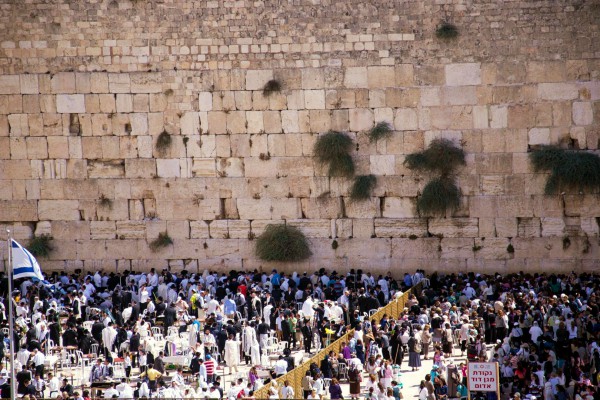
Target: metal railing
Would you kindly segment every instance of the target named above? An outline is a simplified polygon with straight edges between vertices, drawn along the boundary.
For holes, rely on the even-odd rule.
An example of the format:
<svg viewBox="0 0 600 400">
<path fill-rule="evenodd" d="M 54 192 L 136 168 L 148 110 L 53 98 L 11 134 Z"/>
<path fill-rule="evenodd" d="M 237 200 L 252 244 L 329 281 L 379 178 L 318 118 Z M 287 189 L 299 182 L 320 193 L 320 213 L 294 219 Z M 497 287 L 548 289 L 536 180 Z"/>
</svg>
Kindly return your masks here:
<svg viewBox="0 0 600 400">
<path fill-rule="evenodd" d="M 277 390 L 280 391 L 285 381 L 288 381 L 294 391 L 295 397 L 301 397 L 303 392 L 302 387 L 302 380 L 313 362 L 320 367 L 321 360 L 333 350 L 336 354 L 340 353 L 342 349 L 341 344 L 344 342 L 348 343 L 354 336 L 354 330 L 352 329 L 332 343 L 326 347 L 321 349 L 318 353 L 305 362 L 286 374 L 275 379 Z M 392 318 L 397 318 L 404 309 L 410 294 L 414 292 L 416 293 L 420 291 L 420 283 L 397 298 L 391 301 L 367 319 L 370 321 L 376 320 L 378 323 L 385 314 Z M 254 392 L 255 399 L 268 399 L 270 390 L 273 384 L 269 382 Z"/>
</svg>

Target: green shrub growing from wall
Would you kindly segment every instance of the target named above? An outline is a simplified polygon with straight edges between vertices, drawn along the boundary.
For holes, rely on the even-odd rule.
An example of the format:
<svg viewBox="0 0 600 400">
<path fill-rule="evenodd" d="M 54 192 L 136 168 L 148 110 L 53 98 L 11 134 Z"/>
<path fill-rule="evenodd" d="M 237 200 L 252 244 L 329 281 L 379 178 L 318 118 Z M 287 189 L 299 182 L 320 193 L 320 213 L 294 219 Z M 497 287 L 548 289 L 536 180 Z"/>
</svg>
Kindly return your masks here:
<svg viewBox="0 0 600 400">
<path fill-rule="evenodd" d="M 298 228 L 282 224 L 269 224 L 264 231 L 256 240 L 255 251 L 257 256 L 261 259 L 267 261 L 275 261 L 292 262 L 305 260 L 311 256 L 311 252 L 309 246 L 308 241 L 305 236 Z"/>
<path fill-rule="evenodd" d="M 551 172 L 546 182 L 545 191 L 545 195 L 559 194 L 564 192 L 589 193 L 600 193 L 600 157 L 592 153 L 584 151 L 567 150 L 559 148 L 555 146 L 545 146 L 530 153 L 530 158 L 535 172 Z"/>
<path fill-rule="evenodd" d="M 315 156 L 320 163 L 324 165 L 328 165 L 328 172 L 329 176 L 338 176 L 349 177 L 353 175 L 355 171 L 355 166 L 350 152 L 353 146 L 352 138 L 348 135 L 340 132 L 331 131 L 320 136 L 315 143 L 313 151 Z"/>
</svg>

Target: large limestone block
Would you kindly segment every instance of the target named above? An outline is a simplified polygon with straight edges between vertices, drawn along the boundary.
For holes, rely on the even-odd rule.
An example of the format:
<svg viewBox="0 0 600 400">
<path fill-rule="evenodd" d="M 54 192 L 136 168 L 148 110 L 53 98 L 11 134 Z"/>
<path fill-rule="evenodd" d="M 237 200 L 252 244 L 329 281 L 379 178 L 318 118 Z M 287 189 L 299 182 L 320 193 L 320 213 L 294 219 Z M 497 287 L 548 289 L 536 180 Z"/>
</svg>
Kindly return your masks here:
<svg viewBox="0 0 600 400">
<path fill-rule="evenodd" d="M 473 258 L 473 239 L 467 238 L 450 237 L 441 239 L 440 244 L 442 250 L 439 256 L 444 259 L 464 259 Z"/>
<path fill-rule="evenodd" d="M 433 235 L 444 237 L 475 237 L 479 236 L 479 224 L 477 218 L 452 218 L 444 219 L 441 218 L 437 219 L 430 219 L 429 224 L 429 232 Z"/>
<path fill-rule="evenodd" d="M 241 219 L 251 220 L 258 219 L 271 219 L 271 213 L 272 203 L 271 199 L 255 199 L 241 198 L 236 201 L 238 211 Z"/>
<path fill-rule="evenodd" d="M 415 239 L 407 238 L 404 235 L 403 238 L 396 238 L 392 239 L 392 251 L 391 258 L 398 260 L 415 259 L 424 260 L 433 260 L 438 259 L 440 255 L 439 251 L 440 239 L 432 237 L 428 238 L 426 237 L 422 237 Z"/>
<path fill-rule="evenodd" d="M 36 200 L 9 200 L 7 201 L 0 201 L 0 220 L 3 221 L 38 221 L 38 205 Z"/>
<path fill-rule="evenodd" d="M 21 92 L 21 88 L 20 79 L 19 75 L 0 75 L 0 95 L 9 94 L 18 94 Z"/>
<path fill-rule="evenodd" d="M 94 240 L 107 239 L 114 239 L 117 234 L 117 226 L 115 221 L 90 221 L 90 239 Z"/>
<path fill-rule="evenodd" d="M 518 196 L 497 196 L 496 207 L 497 216 L 502 217 L 506 216 L 527 217 L 533 217 L 533 201 L 531 196 L 524 196 L 520 195 Z"/>
<path fill-rule="evenodd" d="M 228 232 L 229 237 L 233 239 L 248 239 L 250 232 L 250 221 L 244 220 L 227 220 Z M 211 226 L 212 229 L 212 223 Z"/>
<path fill-rule="evenodd" d="M 385 197 L 384 200 L 383 218 L 413 218 L 415 215 L 415 209 L 414 200 L 410 198 L 406 197 Z"/>
<path fill-rule="evenodd" d="M 161 73 L 143 72 L 130 73 L 130 77 L 131 93 L 160 93 L 162 90 L 162 82 L 163 78 Z"/>
<path fill-rule="evenodd" d="M 542 228 L 541 232 L 541 236 L 545 237 L 552 236 L 558 236 L 562 237 L 564 234 L 566 226 L 565 227 L 565 222 L 563 218 L 558 218 L 546 217 L 541 219 L 541 224 Z"/>
<path fill-rule="evenodd" d="M 355 132 L 366 130 L 372 128 L 374 122 L 373 118 L 373 113 L 370 109 L 364 108 L 356 108 L 350 110 L 349 116 L 350 122 L 350 130 Z"/>
<path fill-rule="evenodd" d="M 228 239 L 229 237 L 227 220 L 215 220 L 210 223 L 209 228 L 209 232 L 210 238 L 215 239 Z"/>
<path fill-rule="evenodd" d="M 579 94 L 579 92 L 576 84 L 572 83 L 540 83 L 538 86 L 538 97 L 544 100 L 573 100 L 577 98 Z"/>
<path fill-rule="evenodd" d="M 273 224 L 273 225 L 280 224 L 284 223 L 286 221 L 280 220 L 274 220 L 269 219 L 265 220 L 252 220 L 251 223 L 251 230 L 254 235 L 257 236 L 261 235 L 265 230 L 267 226 Z"/>
<path fill-rule="evenodd" d="M 401 109 L 395 109 L 394 124 L 394 129 L 399 131 L 414 130 L 418 130 L 418 118 L 416 109 L 408 108 Z"/>
<path fill-rule="evenodd" d="M 394 155 L 370 155 L 370 170 L 371 174 L 378 176 L 395 175 L 396 160 Z"/>
<path fill-rule="evenodd" d="M 156 162 L 157 175 L 162 178 L 171 178 L 180 177 L 181 173 L 179 159 L 157 159 Z"/>
<path fill-rule="evenodd" d="M 273 219 L 294 219 L 302 217 L 300 199 L 292 198 L 282 198 L 278 199 L 273 199 L 272 204 L 272 209 L 271 213 Z"/>
<path fill-rule="evenodd" d="M 351 201 L 348 199 L 344 199 L 347 217 L 352 218 L 376 218 L 381 216 L 380 203 L 380 198 L 371 198 L 362 202 Z"/>
<path fill-rule="evenodd" d="M 325 109 L 325 90 L 307 90 L 304 92 L 305 108 L 311 110 L 320 110 Z"/>
<path fill-rule="evenodd" d="M 125 162 L 125 173 L 127 178 L 153 178 L 156 174 L 156 163 L 154 159 L 126 159 Z"/>
<path fill-rule="evenodd" d="M 146 229 L 144 221 L 117 221 L 116 225 L 118 238 L 121 239 L 146 239 Z"/>
<path fill-rule="evenodd" d="M 384 88 L 386 87 L 395 86 L 396 72 L 394 66 L 369 66 L 368 69 L 368 87 L 372 89 L 379 88 Z"/>
<path fill-rule="evenodd" d="M 549 128 L 531 128 L 528 133 L 528 141 L 529 145 L 549 145 L 551 141 L 551 136 Z"/>
<path fill-rule="evenodd" d="M 301 200 L 302 212 L 305 217 L 309 219 L 315 219 L 326 218 L 333 219 L 342 217 L 342 212 L 339 198 L 324 197 L 322 198 L 302 198 Z"/>
<path fill-rule="evenodd" d="M 57 113 L 85 113 L 85 96 L 81 94 L 58 94 L 57 97 Z"/>
<path fill-rule="evenodd" d="M 339 219 L 335 220 L 335 235 L 334 237 L 346 239 L 353 237 L 353 220 L 345 218 L 346 219 Z"/>
<path fill-rule="evenodd" d="M 518 227 L 517 218 L 502 217 L 498 218 L 495 218 L 494 223 L 495 221 L 495 229 L 497 237 L 516 237 L 518 233 Z"/>
<path fill-rule="evenodd" d="M 52 221 L 57 220 L 80 220 L 79 201 L 75 200 L 40 200 L 38 204 L 38 212 L 40 219 Z"/>
<path fill-rule="evenodd" d="M 368 71 L 366 67 L 348 67 L 345 72 L 344 79 L 344 87 L 349 88 L 369 88 Z"/>
<path fill-rule="evenodd" d="M 324 73 L 323 69 L 311 68 L 305 68 L 301 70 L 302 89 L 322 89 L 324 86 Z"/>
<path fill-rule="evenodd" d="M 458 86 L 481 85 L 481 63 L 458 63 L 456 64 L 451 64 L 445 65 L 445 72 L 446 84 L 449 86 Z"/>
<path fill-rule="evenodd" d="M 541 236 L 541 222 L 540 218 L 518 218 L 518 237 L 525 238 L 533 238 Z"/>
<path fill-rule="evenodd" d="M 243 158 L 220 158 L 217 163 L 217 171 L 219 176 L 226 177 L 244 177 L 244 163 Z"/>
<path fill-rule="evenodd" d="M 203 112 L 212 111 L 213 109 L 213 93 L 211 92 L 200 92 L 199 95 L 199 111 L 205 111 Z"/>
<path fill-rule="evenodd" d="M 88 160 L 88 174 L 89 178 L 119 178 L 125 176 L 125 164 L 124 160 Z"/>
<path fill-rule="evenodd" d="M 245 90 L 262 90 L 265 85 L 268 81 L 273 79 L 273 70 L 246 70 L 246 83 Z"/>
<path fill-rule="evenodd" d="M 573 123 L 576 125 L 591 125 L 593 122 L 593 111 L 591 102 L 573 102 Z"/>
<path fill-rule="evenodd" d="M 311 220 L 299 219 L 297 220 L 288 220 L 287 224 L 298 228 L 309 238 L 331 238 L 331 221 L 327 219 L 317 220 Z"/>
<path fill-rule="evenodd" d="M 21 74 L 20 77 L 20 85 L 22 94 L 36 94 L 40 93 L 39 86 L 38 75 L 32 74 Z M 2 83 L 0 83 L 0 86 L 2 86 Z M 1 95 L 5 93 L 0 93 Z"/>
<path fill-rule="evenodd" d="M 378 237 L 401 237 L 405 238 L 412 237 L 427 237 L 427 219 L 406 217 L 408 218 L 376 218 L 374 223 L 375 235 Z"/>
<path fill-rule="evenodd" d="M 52 76 L 51 81 L 51 87 L 52 93 L 76 93 L 76 83 L 75 74 L 71 72 L 61 72 Z"/>
<path fill-rule="evenodd" d="M 51 233 L 54 238 L 59 238 L 62 240 L 88 240 L 90 236 L 90 228 L 91 222 L 85 221 L 52 221 L 51 224 L 52 228 L 51 229 L 52 233 Z"/>
<path fill-rule="evenodd" d="M 204 239 L 209 238 L 209 226 L 206 222 L 202 220 L 196 221 L 190 221 L 190 235 L 191 239 Z"/>
</svg>

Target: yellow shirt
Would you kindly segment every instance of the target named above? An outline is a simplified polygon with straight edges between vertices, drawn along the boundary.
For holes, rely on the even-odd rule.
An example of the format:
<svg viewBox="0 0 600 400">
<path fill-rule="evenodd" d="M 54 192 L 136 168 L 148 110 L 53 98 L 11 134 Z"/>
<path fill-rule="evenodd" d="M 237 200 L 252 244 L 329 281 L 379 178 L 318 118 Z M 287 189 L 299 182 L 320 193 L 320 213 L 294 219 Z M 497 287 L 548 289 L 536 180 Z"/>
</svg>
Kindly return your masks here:
<svg viewBox="0 0 600 400">
<path fill-rule="evenodd" d="M 140 373 L 140 377 L 147 376 L 149 376 L 148 377 L 150 381 L 154 381 L 161 377 L 162 375 L 160 372 L 152 368 L 150 369 L 149 369 L 145 372 L 141 374 Z"/>
</svg>

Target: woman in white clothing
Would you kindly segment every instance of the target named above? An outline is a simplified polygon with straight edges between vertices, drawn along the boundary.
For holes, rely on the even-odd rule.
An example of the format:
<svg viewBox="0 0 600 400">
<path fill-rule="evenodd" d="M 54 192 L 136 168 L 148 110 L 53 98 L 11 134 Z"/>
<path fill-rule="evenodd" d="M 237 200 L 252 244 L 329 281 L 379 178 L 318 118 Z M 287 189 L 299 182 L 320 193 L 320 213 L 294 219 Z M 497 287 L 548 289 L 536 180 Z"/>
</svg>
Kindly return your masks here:
<svg viewBox="0 0 600 400">
<path fill-rule="evenodd" d="M 424 380 L 422 380 L 419 387 L 419 400 L 427 400 L 429 395 L 428 390 L 427 388 Z"/>
</svg>

